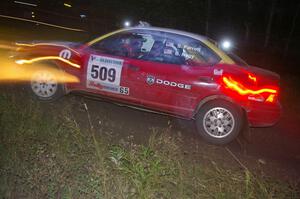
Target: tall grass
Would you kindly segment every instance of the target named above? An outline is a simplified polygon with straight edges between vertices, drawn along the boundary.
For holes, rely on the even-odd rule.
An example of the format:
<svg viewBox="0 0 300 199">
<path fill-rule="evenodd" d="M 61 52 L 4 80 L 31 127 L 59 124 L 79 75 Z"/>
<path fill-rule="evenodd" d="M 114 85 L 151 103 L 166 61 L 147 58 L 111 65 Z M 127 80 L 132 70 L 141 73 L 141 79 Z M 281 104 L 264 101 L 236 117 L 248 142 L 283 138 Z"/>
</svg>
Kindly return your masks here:
<svg viewBox="0 0 300 199">
<path fill-rule="evenodd" d="M 216 162 L 202 162 L 184 154 L 181 140 L 172 135 L 170 127 L 164 130 L 151 129 L 152 135 L 147 144 L 137 145 L 132 142 L 128 144 L 111 144 L 108 137 L 95 130 L 82 128 L 73 115 L 72 104 L 67 105 L 61 110 L 52 109 L 26 98 L 16 94 L 6 94 L 2 92 L 0 97 L 0 198 L 299 198 L 299 192 L 289 184 L 258 176 L 248 171 L 234 169 L 230 170 L 223 168 Z"/>
</svg>

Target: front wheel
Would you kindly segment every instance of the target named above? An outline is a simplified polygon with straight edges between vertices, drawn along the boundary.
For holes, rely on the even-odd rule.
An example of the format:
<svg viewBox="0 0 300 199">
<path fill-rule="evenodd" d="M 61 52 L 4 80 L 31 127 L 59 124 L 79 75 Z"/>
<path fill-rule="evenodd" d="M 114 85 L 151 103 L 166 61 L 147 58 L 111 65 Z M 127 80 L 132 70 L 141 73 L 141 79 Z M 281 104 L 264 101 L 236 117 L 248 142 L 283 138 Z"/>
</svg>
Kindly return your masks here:
<svg viewBox="0 0 300 199">
<path fill-rule="evenodd" d="M 63 87 L 60 83 L 59 85 L 58 79 L 53 71 L 45 69 L 43 70 L 38 70 L 33 73 L 30 84 L 29 88 L 34 96 L 36 98 L 42 101 L 53 101 L 59 98 L 63 95 Z"/>
<path fill-rule="evenodd" d="M 208 142 L 215 144 L 222 145 L 227 144 L 236 138 L 242 129 L 242 124 L 243 126 L 244 119 L 241 108 L 238 107 L 231 103 L 224 100 L 213 100 L 215 101 L 208 102 L 200 108 L 199 112 L 196 116 L 196 124 L 198 133 Z"/>
</svg>

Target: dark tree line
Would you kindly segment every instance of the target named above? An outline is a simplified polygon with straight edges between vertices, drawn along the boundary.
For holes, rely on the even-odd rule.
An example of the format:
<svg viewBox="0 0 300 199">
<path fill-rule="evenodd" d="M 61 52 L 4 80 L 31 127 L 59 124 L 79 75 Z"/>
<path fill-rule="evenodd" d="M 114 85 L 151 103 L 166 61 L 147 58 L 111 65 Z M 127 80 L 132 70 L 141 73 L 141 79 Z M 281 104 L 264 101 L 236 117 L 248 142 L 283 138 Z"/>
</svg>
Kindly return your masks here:
<svg viewBox="0 0 300 199">
<path fill-rule="evenodd" d="M 100 0 L 58 0 L 46 1 L 36 0 L 38 7 L 33 8 L 16 5 L 11 1 L 0 1 L 0 14 L 15 15 L 29 17 L 23 13 L 34 11 L 36 12 L 36 19 L 61 25 L 72 26 L 85 29 L 92 34 L 101 34 L 115 29 L 121 27 L 124 20 L 131 20 L 134 24 L 140 20 L 144 20 L 155 26 L 159 26 L 185 30 L 209 36 L 216 40 L 226 37 L 232 38 L 237 43 L 239 47 L 250 46 L 254 46 L 264 48 L 276 49 L 286 56 L 289 52 L 296 51 L 300 43 L 299 32 L 299 12 L 300 2 L 296 1 L 276 0 L 125 0 L 112 0 L 108 1 Z M 72 8 L 67 8 L 63 6 L 64 1 L 72 4 Z M 87 16 L 85 18 L 80 18 L 81 13 Z"/>
</svg>

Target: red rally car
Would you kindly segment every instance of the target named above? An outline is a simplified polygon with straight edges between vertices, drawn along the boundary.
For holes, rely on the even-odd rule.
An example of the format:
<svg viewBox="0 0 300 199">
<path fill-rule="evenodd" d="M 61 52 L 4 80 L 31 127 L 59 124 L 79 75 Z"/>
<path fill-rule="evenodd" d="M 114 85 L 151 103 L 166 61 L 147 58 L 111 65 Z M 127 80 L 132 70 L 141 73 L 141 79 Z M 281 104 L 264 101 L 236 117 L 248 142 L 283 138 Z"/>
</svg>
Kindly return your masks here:
<svg viewBox="0 0 300 199">
<path fill-rule="evenodd" d="M 264 127 L 274 125 L 279 120 L 281 107 L 278 99 L 280 78 L 276 73 L 248 65 L 235 55 L 222 50 L 209 38 L 195 34 L 171 29 L 152 27 L 133 27 L 115 31 L 95 39 L 85 44 L 63 43 L 18 43 L 18 55 L 15 62 L 23 66 L 28 65 L 36 65 L 35 71 L 32 76 L 30 84 L 30 89 L 37 98 L 44 101 L 57 99 L 63 95 L 74 92 L 81 92 L 87 94 L 106 98 L 110 100 L 149 110 L 167 114 L 183 118 L 195 120 L 198 131 L 206 141 L 216 144 L 227 144 L 235 138 L 241 130 L 245 121 L 252 127 Z M 76 77 L 77 81 L 73 82 L 58 81 L 59 77 L 53 71 L 38 67 L 38 64 L 46 63 L 66 74 Z"/>
</svg>

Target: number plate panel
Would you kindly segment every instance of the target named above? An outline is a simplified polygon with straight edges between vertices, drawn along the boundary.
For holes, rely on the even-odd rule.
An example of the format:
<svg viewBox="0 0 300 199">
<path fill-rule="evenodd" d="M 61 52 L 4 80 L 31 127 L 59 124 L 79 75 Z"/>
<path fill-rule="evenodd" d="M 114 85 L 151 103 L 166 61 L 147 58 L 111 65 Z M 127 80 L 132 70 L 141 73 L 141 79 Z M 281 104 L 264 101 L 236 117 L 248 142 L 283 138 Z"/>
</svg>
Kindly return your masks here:
<svg viewBox="0 0 300 199">
<path fill-rule="evenodd" d="M 87 88 L 89 88 L 98 90 L 102 90 L 110 92 L 123 94 L 125 95 L 129 95 L 129 88 L 120 86 L 123 64 L 123 60 L 119 59 L 101 56 L 95 55 L 91 55 L 89 59 L 87 70 L 87 85 L 86 83 Z"/>
</svg>

